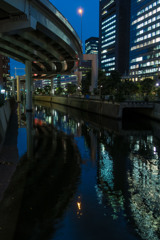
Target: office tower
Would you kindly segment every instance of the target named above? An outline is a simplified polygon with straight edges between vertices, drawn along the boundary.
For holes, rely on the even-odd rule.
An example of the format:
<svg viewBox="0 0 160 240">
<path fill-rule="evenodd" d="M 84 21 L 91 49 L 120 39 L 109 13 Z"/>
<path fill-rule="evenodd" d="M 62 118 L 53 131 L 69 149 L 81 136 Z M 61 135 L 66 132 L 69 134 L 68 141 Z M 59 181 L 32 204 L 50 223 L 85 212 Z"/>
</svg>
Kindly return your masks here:
<svg viewBox="0 0 160 240">
<path fill-rule="evenodd" d="M 100 0 L 100 9 L 99 42 L 100 40 L 99 49 L 99 62 L 100 68 L 106 72 L 106 75 L 110 75 L 110 71 L 117 70 L 123 75 L 128 74 L 129 68 L 129 39 L 130 33 L 129 35 L 130 23 L 130 0 Z"/>
<path fill-rule="evenodd" d="M 88 54 L 98 54 L 99 42 L 99 38 L 95 37 L 92 37 L 88 38 L 85 42 L 85 53 Z"/>
<path fill-rule="evenodd" d="M 160 0 L 144 0 L 146 1 L 138 0 L 131 0 L 131 18 L 130 41 L 130 75 L 133 80 L 143 79 L 147 77 L 153 78 L 157 80 L 159 78 L 160 64 L 160 59 L 159 61 L 160 53 Z"/>
<path fill-rule="evenodd" d="M 0 88 L 1 88 L 6 86 L 7 79 L 10 75 L 10 66 L 9 62 L 10 64 L 10 59 L 7 57 L 0 55 Z"/>
</svg>

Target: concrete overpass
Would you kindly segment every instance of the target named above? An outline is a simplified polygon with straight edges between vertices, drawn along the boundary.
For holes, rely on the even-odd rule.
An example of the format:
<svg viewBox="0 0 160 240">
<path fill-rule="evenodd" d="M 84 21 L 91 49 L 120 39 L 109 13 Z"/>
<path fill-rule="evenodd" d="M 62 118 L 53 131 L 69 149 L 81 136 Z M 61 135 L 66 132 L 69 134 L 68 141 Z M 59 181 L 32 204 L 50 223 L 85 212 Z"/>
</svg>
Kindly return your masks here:
<svg viewBox="0 0 160 240">
<path fill-rule="evenodd" d="M 59 73 L 66 74 L 71 72 L 75 65 L 75 61 L 77 61 L 82 53 L 82 49 L 81 42 L 76 32 L 62 14 L 47 0 L 1 0 L 0 7 L 0 53 L 4 55 L 12 58 L 26 65 L 26 72 L 27 104 L 27 109 L 31 110 L 32 81 L 31 80 L 32 71 L 39 77 L 51 77 Z"/>
</svg>

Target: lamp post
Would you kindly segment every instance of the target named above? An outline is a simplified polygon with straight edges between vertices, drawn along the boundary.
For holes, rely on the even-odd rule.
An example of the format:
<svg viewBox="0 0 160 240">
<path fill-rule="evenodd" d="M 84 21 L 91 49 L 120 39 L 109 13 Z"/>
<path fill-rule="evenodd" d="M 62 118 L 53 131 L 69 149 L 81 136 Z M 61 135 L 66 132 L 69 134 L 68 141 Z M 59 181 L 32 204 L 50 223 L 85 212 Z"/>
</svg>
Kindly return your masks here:
<svg viewBox="0 0 160 240">
<path fill-rule="evenodd" d="M 100 89 L 100 100 L 101 98 L 102 90 L 103 86 L 101 84 Z"/>
<path fill-rule="evenodd" d="M 16 70 L 22 70 L 23 69 L 24 70 L 26 68 L 19 68 L 15 67 L 14 69 L 15 69 L 15 77 L 17 81 L 17 101 L 18 103 L 21 102 L 20 87 L 20 78 L 17 74 L 17 71 Z M 12 85 L 13 97 L 15 95 L 14 91 L 15 91 L 14 81 L 13 79 Z"/>
<path fill-rule="evenodd" d="M 82 18 L 83 12 L 84 12 L 82 8 L 80 8 L 79 7 L 78 12 L 81 17 L 81 43 L 83 47 L 82 38 Z"/>
</svg>

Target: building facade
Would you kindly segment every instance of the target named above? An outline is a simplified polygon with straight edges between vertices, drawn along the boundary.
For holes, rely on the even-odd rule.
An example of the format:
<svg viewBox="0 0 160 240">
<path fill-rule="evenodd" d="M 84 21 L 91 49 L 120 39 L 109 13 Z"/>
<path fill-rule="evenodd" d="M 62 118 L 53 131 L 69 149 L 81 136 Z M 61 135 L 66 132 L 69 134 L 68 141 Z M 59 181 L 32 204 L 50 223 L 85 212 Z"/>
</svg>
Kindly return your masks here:
<svg viewBox="0 0 160 240">
<path fill-rule="evenodd" d="M 123 75 L 128 74 L 129 70 L 129 41 L 130 33 L 129 35 L 130 23 L 130 0 L 100 0 L 100 12 L 99 17 L 100 15 L 99 28 L 99 67 L 106 72 L 106 75 L 110 75 L 111 71 L 117 70 Z"/>
<path fill-rule="evenodd" d="M 143 78 L 149 77 L 153 78 L 157 81 L 159 78 L 160 64 L 160 0 L 131 0 L 131 15 L 130 38 L 130 77 L 134 80 L 145 79 Z"/>
<path fill-rule="evenodd" d="M 85 42 L 85 54 L 98 54 L 99 44 L 99 38 L 95 37 L 92 37 L 88 38 Z"/>
<path fill-rule="evenodd" d="M 80 82 L 81 84 L 82 80 L 85 80 L 86 76 L 86 75 L 90 70 L 91 72 L 91 82 L 90 89 L 89 89 L 92 95 L 94 91 L 94 89 L 98 88 L 97 87 L 98 81 L 98 55 L 96 54 L 83 54 L 83 59 L 80 60 L 79 64 L 79 68 L 78 72 L 81 73 L 80 76 Z"/>
<path fill-rule="evenodd" d="M 6 87 L 7 83 L 7 80 L 10 75 L 10 59 L 7 57 L 0 55 L 0 88 Z"/>
</svg>

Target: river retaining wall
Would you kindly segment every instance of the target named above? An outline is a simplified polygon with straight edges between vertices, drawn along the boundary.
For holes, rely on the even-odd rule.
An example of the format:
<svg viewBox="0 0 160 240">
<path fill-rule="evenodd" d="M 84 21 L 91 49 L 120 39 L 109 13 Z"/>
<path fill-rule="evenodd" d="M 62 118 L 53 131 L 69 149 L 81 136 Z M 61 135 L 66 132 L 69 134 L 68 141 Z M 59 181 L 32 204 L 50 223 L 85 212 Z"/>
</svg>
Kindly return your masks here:
<svg viewBox="0 0 160 240">
<path fill-rule="evenodd" d="M 0 132 L 1 140 L 4 139 L 7 129 L 8 124 L 10 119 L 11 113 L 11 108 L 9 100 L 8 100 L 6 101 L 5 101 L 4 105 L 0 107 Z"/>
<path fill-rule="evenodd" d="M 112 118 L 117 119 L 122 119 L 123 111 L 123 110 L 129 108 L 127 109 L 132 108 L 135 114 L 140 114 L 149 118 L 154 119 L 160 121 L 160 103 L 154 103 L 154 107 L 151 109 L 147 109 L 146 107 L 138 108 L 134 108 L 128 106 L 123 103 L 118 103 L 108 102 L 96 100 L 89 99 L 68 97 L 50 96 L 43 96 L 37 95 L 39 96 L 34 95 L 34 100 L 46 102 L 55 103 L 64 105 L 86 111 L 98 114 Z"/>
<path fill-rule="evenodd" d="M 68 97 L 48 96 L 34 96 L 34 99 L 38 101 L 44 101 L 51 102 L 64 105 L 71 107 L 72 107 L 89 112 L 90 112 L 102 115 L 116 119 L 121 119 L 122 117 L 122 112 L 121 105 L 117 103 L 111 103 L 102 101 L 94 100 Z"/>
</svg>

